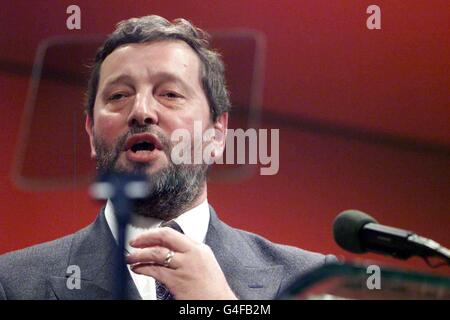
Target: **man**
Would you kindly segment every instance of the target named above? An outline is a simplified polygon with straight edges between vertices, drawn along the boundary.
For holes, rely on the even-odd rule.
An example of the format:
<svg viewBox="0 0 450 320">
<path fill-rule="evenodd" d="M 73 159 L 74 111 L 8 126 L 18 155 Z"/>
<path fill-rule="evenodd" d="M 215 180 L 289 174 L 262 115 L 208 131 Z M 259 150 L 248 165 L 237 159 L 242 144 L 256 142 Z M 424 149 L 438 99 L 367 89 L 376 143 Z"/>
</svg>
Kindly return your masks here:
<svg viewBox="0 0 450 320">
<path fill-rule="evenodd" d="M 111 170 L 118 172 L 147 174 L 151 185 L 151 194 L 143 200 L 137 201 L 127 231 L 126 260 L 129 267 L 127 274 L 128 297 L 148 299 L 272 299 L 298 276 L 335 258 L 272 243 L 256 235 L 232 228 L 221 221 L 207 201 L 206 163 L 182 164 L 175 165 L 173 159 L 174 142 L 172 138 L 175 130 L 184 129 L 191 133 L 192 141 L 199 138 L 193 133 L 194 123 L 200 123 L 203 131 L 213 130 L 207 156 L 210 161 L 221 156 L 225 145 L 230 104 L 224 78 L 224 69 L 219 55 L 210 49 L 204 33 L 185 20 L 179 19 L 172 23 L 159 16 L 148 16 L 122 21 L 97 54 L 88 87 L 87 100 L 86 130 L 90 140 L 92 158 L 96 160 L 98 170 Z M 0 297 L 8 299 L 109 299 L 114 297 L 115 279 L 112 272 L 117 266 L 117 224 L 112 203 L 108 201 L 93 224 L 74 234 L 57 240 L 4 255 L 0 259 Z M 72 279 L 69 270 L 79 270 L 79 286 L 68 285 Z M 172 221 L 172 227 L 160 227 L 162 222 Z"/>
</svg>

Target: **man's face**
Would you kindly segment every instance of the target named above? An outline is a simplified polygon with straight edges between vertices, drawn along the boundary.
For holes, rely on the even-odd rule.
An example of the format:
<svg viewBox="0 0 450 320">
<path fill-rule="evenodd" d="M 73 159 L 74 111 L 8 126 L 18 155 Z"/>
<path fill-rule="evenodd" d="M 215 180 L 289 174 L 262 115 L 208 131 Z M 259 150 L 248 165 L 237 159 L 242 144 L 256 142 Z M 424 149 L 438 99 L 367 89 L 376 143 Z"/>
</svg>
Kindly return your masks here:
<svg viewBox="0 0 450 320">
<path fill-rule="evenodd" d="M 192 140 L 194 140 L 194 122 L 200 121 L 203 131 L 212 127 L 225 134 L 227 115 L 223 115 L 215 124 L 211 121 L 209 105 L 201 83 L 201 62 L 191 47 L 182 41 L 157 41 L 148 43 L 124 45 L 113 51 L 104 61 L 101 67 L 93 119 L 86 117 L 86 129 L 90 138 L 91 156 L 96 159 L 99 169 L 112 169 L 120 171 L 143 171 L 151 177 L 158 177 L 162 184 L 167 180 L 176 180 L 178 176 L 173 174 L 175 169 L 182 173 L 189 173 L 184 179 L 201 178 L 198 173 L 199 169 L 205 171 L 205 166 L 187 165 L 175 167 L 170 158 L 170 152 L 173 146 L 170 142 L 171 133 L 177 129 L 185 129 L 191 133 Z M 218 144 L 217 157 L 222 153 L 226 134 L 218 135 Z M 171 175 L 166 174 L 168 170 L 172 170 Z"/>
</svg>

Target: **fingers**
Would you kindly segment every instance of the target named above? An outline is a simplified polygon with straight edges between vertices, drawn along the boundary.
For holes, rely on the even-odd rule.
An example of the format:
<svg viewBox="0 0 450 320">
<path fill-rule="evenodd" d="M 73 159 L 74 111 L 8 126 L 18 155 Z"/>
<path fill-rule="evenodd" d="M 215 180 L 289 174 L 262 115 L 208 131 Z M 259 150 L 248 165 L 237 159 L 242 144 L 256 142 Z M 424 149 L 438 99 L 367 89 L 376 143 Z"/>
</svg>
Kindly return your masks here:
<svg viewBox="0 0 450 320">
<path fill-rule="evenodd" d="M 130 267 L 131 270 L 136 273 L 146 275 L 152 277 L 162 283 L 169 287 L 168 282 L 167 280 L 174 277 L 174 270 L 157 265 L 153 265 L 139 264 L 140 265 L 135 265 Z"/>
<path fill-rule="evenodd" d="M 173 251 L 166 248 L 160 247 L 153 247 L 149 248 L 139 249 L 129 254 L 126 258 L 126 262 L 131 265 L 137 264 L 141 264 L 158 265 L 173 269 L 177 269 L 180 265 L 180 262 L 182 253 L 176 253 Z"/>
<path fill-rule="evenodd" d="M 135 239 L 129 242 L 130 246 L 137 248 L 153 247 L 157 246 L 167 248 L 176 252 L 187 252 L 192 245 L 196 243 L 184 235 L 168 227 L 164 227 L 149 231 L 139 236 Z"/>
<path fill-rule="evenodd" d="M 131 271 L 138 274 L 149 276 L 164 284 L 177 299 L 188 299 L 192 300 L 205 299 L 235 299 L 236 297 L 228 284 L 225 276 L 210 247 L 204 244 L 199 243 L 176 231 L 168 228 L 161 228 L 142 235 L 130 243 L 134 247 L 138 248 L 127 257 L 127 262 L 130 266 Z M 171 252 L 175 253 L 170 260 Z"/>
</svg>

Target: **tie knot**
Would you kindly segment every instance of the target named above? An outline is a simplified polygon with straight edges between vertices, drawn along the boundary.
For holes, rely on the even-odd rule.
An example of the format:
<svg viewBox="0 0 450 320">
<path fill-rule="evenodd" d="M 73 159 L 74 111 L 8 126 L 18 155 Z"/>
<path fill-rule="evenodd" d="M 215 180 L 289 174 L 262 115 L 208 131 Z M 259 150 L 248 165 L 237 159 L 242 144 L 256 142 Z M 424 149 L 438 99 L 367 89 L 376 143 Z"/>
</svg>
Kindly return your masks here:
<svg viewBox="0 0 450 320">
<path fill-rule="evenodd" d="M 174 220 L 171 220 L 164 222 L 159 226 L 162 227 L 168 227 L 173 229 L 183 234 L 184 234 L 183 230 L 182 229 L 178 223 Z"/>
</svg>

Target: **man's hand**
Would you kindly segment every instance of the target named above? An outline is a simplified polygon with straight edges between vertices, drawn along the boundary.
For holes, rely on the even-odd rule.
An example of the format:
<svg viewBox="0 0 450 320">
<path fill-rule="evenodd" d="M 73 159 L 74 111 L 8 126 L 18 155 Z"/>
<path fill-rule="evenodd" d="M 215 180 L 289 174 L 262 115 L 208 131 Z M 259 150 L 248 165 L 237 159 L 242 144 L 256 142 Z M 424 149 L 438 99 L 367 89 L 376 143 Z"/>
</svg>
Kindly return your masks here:
<svg viewBox="0 0 450 320">
<path fill-rule="evenodd" d="M 223 273 L 210 247 L 202 243 L 195 242 L 186 236 L 170 228 L 166 227 L 152 230 L 138 237 L 134 240 L 130 242 L 131 246 L 139 249 L 130 254 L 127 258 L 127 263 L 131 265 L 131 270 L 136 273 L 151 276 L 165 285 L 176 299 L 193 300 L 210 299 L 214 300 L 225 299 L 237 299 L 229 286 Z M 170 250 L 174 251 L 174 255 L 168 265 L 164 266 L 164 262 Z"/>
</svg>

